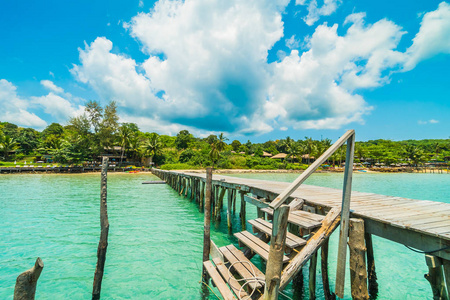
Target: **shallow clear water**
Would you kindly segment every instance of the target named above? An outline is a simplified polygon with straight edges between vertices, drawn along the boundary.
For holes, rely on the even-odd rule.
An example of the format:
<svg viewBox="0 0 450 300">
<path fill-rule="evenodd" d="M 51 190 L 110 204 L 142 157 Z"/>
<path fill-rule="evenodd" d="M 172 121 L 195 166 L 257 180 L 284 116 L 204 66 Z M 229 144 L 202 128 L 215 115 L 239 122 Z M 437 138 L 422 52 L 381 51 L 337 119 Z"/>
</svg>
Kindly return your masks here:
<svg viewBox="0 0 450 300">
<path fill-rule="evenodd" d="M 38 255 L 43 259 L 45 266 L 39 281 L 36 295 L 36 299 L 86 299 L 90 297 L 99 235 L 99 206 L 100 174 L 84 174 L 80 175 L 1 175 L 0 181 L 0 299 L 12 299 L 15 281 L 18 274 L 31 267 Z M 141 185 L 142 181 L 158 179 L 151 174 L 110 174 L 108 178 L 108 209 L 110 225 L 109 242 L 101 299 L 201 299 L 200 283 L 203 229 L 203 217 L 195 203 L 181 197 L 167 185 Z M 412 252 L 403 246 L 374 237 L 375 252 L 380 289 L 379 299 L 431 299 L 431 290 L 423 275 L 427 270 L 423 255 Z M 449 192 L 450 174 L 354 174 L 354 190 L 437 201 L 450 202 Z M 306 183 L 339 188 L 342 184 L 342 174 L 316 174 Z M 220 246 L 236 242 L 223 223 L 213 225 L 212 239 Z M 298 174 L 241 174 L 236 176 L 285 181 L 293 181 Z M 330 280 L 334 283 L 336 234 L 333 234 L 330 246 Z M 248 206 L 247 219 L 256 217 L 256 211 Z M 236 213 L 233 231 L 240 231 L 238 213 Z M 318 298 L 322 295 L 320 277 L 318 273 Z M 349 300 L 349 290 L 345 292 Z M 289 287 L 287 293 L 293 293 Z"/>
</svg>

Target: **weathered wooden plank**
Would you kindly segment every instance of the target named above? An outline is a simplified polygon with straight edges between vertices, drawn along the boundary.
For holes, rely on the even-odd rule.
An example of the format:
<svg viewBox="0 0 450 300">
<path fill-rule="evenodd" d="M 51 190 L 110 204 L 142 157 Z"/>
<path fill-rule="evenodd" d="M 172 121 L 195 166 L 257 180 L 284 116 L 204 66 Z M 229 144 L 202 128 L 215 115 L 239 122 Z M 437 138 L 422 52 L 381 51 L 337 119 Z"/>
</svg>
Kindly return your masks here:
<svg viewBox="0 0 450 300">
<path fill-rule="evenodd" d="M 203 265 L 206 270 L 221 294 L 226 300 L 236 300 L 236 298 L 219 273 L 211 261 L 203 261 Z"/>
<path fill-rule="evenodd" d="M 269 252 L 270 246 L 259 239 L 250 233 L 246 231 L 241 232 L 237 233 L 234 234 L 237 239 L 252 250 L 253 251 L 259 255 L 265 260 L 267 261 L 269 257 Z M 289 257 L 285 256 L 283 256 L 283 262 L 285 263 L 289 261 Z"/>
<path fill-rule="evenodd" d="M 233 265 L 233 269 L 243 278 L 254 278 L 255 276 L 263 281 L 265 280 L 265 275 L 248 259 L 243 255 L 244 254 L 232 245 L 223 247 L 219 248 L 219 249 L 223 254 L 225 258 L 229 263 Z M 248 285 L 252 290 L 260 288 L 263 286 L 260 282 L 252 281 Z"/>
<path fill-rule="evenodd" d="M 288 222 L 296 225 L 303 228 L 308 229 L 313 229 L 318 227 L 321 226 L 321 222 L 315 221 L 309 219 L 305 219 L 295 214 L 290 213 L 288 218 Z M 273 215 L 273 210 L 270 208 L 265 208 L 260 210 L 270 215 Z"/>
<path fill-rule="evenodd" d="M 217 269 L 222 277 L 228 284 L 228 285 L 232 290 L 237 297 L 237 299 L 245 299 L 249 297 L 248 295 L 242 287 L 240 283 L 242 281 L 238 281 L 234 276 L 230 276 L 230 273 L 228 272 L 228 268 L 225 266 L 223 261 L 218 258 L 214 258 L 213 261 Z"/>
<path fill-rule="evenodd" d="M 340 218 L 340 208 L 332 208 L 325 218 L 322 223 L 322 227 L 314 233 L 312 237 L 308 240 L 306 245 L 302 249 L 289 263 L 284 270 L 281 279 L 280 286 L 280 290 L 283 290 L 296 274 L 300 271 L 303 266 L 318 249 L 323 243 L 329 237 L 339 224 Z"/>
<path fill-rule="evenodd" d="M 271 236 L 272 232 L 272 223 L 266 221 L 260 218 L 256 219 L 247 221 L 253 226 L 255 232 L 262 232 Z M 292 248 L 292 249 L 297 248 L 306 244 L 306 240 L 289 232 L 287 232 L 286 245 L 287 247 Z"/>
<path fill-rule="evenodd" d="M 265 208 L 269 207 L 269 203 L 265 202 L 265 199 L 259 199 L 245 195 L 244 198 L 245 201 L 256 206 L 257 207 L 261 208 Z"/>
</svg>

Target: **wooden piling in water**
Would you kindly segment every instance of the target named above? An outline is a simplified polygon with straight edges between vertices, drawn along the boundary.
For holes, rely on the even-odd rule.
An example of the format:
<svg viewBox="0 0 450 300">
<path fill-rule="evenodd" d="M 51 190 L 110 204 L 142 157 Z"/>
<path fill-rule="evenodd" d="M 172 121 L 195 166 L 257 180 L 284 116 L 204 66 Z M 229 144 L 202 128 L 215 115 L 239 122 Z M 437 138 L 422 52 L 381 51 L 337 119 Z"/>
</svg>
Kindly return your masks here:
<svg viewBox="0 0 450 300">
<path fill-rule="evenodd" d="M 447 294 L 445 281 L 444 274 L 442 266 L 443 266 L 442 260 L 438 257 L 432 255 L 426 254 L 425 256 L 427 265 L 429 270 L 428 274 L 423 275 L 429 282 L 431 286 L 432 291 L 434 300 L 448 300 L 449 295 Z"/>
<path fill-rule="evenodd" d="M 329 239 L 327 239 L 323 244 L 321 248 L 321 271 L 323 286 L 324 296 L 325 300 L 335 300 L 336 298 L 335 296 L 330 290 L 328 271 L 328 257 Z"/>
<path fill-rule="evenodd" d="M 364 221 L 361 219 L 350 219 L 349 228 L 349 239 L 348 244 L 350 252 L 350 267 L 351 289 L 351 294 L 353 299 L 361 300 L 365 300 L 369 299 L 369 295 L 367 285 L 367 274 L 365 260 L 365 250 L 366 252 L 364 233 Z"/>
<path fill-rule="evenodd" d="M 448 295 L 448 299 L 450 299 L 450 261 L 448 260 L 442 259 L 443 265 L 443 269 L 446 281 L 446 286 Z"/>
<path fill-rule="evenodd" d="M 376 271 L 375 266 L 375 261 L 373 247 L 372 235 L 371 234 L 366 232 L 365 234 L 365 238 L 367 261 L 368 284 L 368 291 L 371 298 L 376 298 L 378 294 L 378 287 Z"/>
<path fill-rule="evenodd" d="M 205 194 L 204 217 L 204 230 L 203 253 L 203 262 L 208 261 L 209 259 L 209 255 L 211 246 L 210 233 L 211 211 L 211 205 L 212 183 L 212 168 L 206 168 L 206 189 Z M 203 278 L 206 282 L 208 279 L 208 275 L 207 271 L 203 265 Z"/>
<path fill-rule="evenodd" d="M 287 224 L 290 206 L 286 205 L 282 205 L 274 211 L 274 220 L 272 228 L 272 235 L 270 244 L 269 257 L 266 269 L 266 282 L 264 292 L 264 300 L 274 300 L 278 299 L 278 291 L 280 286 L 281 274 L 283 267 L 283 257 L 285 249 L 285 242 L 287 234 Z"/>
<path fill-rule="evenodd" d="M 230 231 L 232 227 L 231 212 L 232 208 L 233 194 L 232 189 L 228 189 L 227 196 L 227 222 L 228 230 Z"/>
<path fill-rule="evenodd" d="M 316 292 L 315 294 L 316 286 L 316 278 L 317 258 L 317 252 L 315 252 L 311 257 L 310 261 L 309 272 L 309 299 L 312 300 L 316 299 Z"/>
<path fill-rule="evenodd" d="M 101 230 L 100 239 L 97 252 L 97 263 L 94 278 L 92 297 L 93 300 L 100 299 L 101 285 L 103 276 L 106 257 L 106 253 L 108 244 L 108 240 L 109 224 L 107 210 L 107 175 L 108 163 L 109 159 L 107 157 L 103 157 L 102 163 L 101 180 L 101 189 L 100 212 L 100 218 Z"/>
<path fill-rule="evenodd" d="M 240 195 L 241 207 L 240 212 L 241 222 L 242 230 L 246 230 L 246 205 L 245 196 L 245 192 L 241 191 L 240 190 Z"/>
<path fill-rule="evenodd" d="M 34 300 L 35 296 L 37 281 L 39 278 L 44 266 L 42 260 L 38 257 L 33 267 L 30 269 L 22 273 L 17 277 L 14 292 L 14 300 Z"/>
</svg>

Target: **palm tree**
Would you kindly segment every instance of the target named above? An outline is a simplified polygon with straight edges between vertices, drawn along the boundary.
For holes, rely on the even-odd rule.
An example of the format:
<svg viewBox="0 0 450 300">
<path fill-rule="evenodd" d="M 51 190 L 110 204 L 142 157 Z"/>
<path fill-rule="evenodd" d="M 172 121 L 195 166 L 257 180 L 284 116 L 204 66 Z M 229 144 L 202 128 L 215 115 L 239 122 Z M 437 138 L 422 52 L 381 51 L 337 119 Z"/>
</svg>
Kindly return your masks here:
<svg viewBox="0 0 450 300">
<path fill-rule="evenodd" d="M 150 165 L 152 165 L 153 161 L 153 157 L 158 153 L 159 153 L 162 147 L 162 144 L 160 140 L 158 135 L 156 133 L 152 133 L 149 138 L 147 142 L 143 147 L 146 154 L 147 155 L 149 155 L 150 159 Z"/>
<path fill-rule="evenodd" d="M 414 166 L 418 167 L 418 164 L 424 160 L 424 154 L 423 150 L 416 146 L 412 145 L 407 145 L 405 149 L 404 148 L 404 152 L 407 158 L 414 163 Z"/>
<path fill-rule="evenodd" d="M 225 137 L 223 133 L 222 133 L 218 136 L 218 140 L 215 142 L 217 143 L 216 146 L 218 151 L 220 152 L 224 151 L 227 145 L 225 142 L 225 141 L 229 139 Z"/>
<path fill-rule="evenodd" d="M 440 143 L 436 142 L 432 144 L 432 147 L 435 153 L 435 158 L 437 161 L 438 156 L 439 151 L 440 153 L 441 147 Z"/>
<path fill-rule="evenodd" d="M 218 143 L 218 141 L 211 143 L 211 151 L 209 152 L 209 156 L 212 161 L 212 166 L 214 169 L 214 163 L 218 160 L 220 156 L 220 152 L 218 148 L 219 141 Z"/>
<path fill-rule="evenodd" d="M 1 144 L 0 142 L 0 147 L 3 152 L 5 159 L 6 162 L 8 159 L 9 152 L 17 148 L 17 143 L 14 139 L 7 135 L 5 135 L 2 139 Z"/>
<path fill-rule="evenodd" d="M 131 139 L 133 134 L 132 130 L 130 128 L 124 124 L 119 129 L 119 142 L 121 149 L 121 156 L 120 165 L 122 165 L 123 159 L 124 154 L 128 148 L 129 148 Z"/>
<path fill-rule="evenodd" d="M 294 158 L 297 157 L 297 159 L 301 160 L 301 154 L 303 149 L 302 148 L 299 144 L 292 140 L 289 140 L 288 143 L 287 142 L 285 146 L 287 157 L 286 155 L 286 159 L 291 159 L 291 163 L 293 163 Z"/>
<path fill-rule="evenodd" d="M 304 140 L 305 148 L 305 149 L 308 155 L 308 159 L 307 162 L 309 166 L 310 162 L 311 153 L 314 152 L 315 147 L 314 142 L 314 140 L 310 137 L 305 137 L 305 142 Z"/>
</svg>

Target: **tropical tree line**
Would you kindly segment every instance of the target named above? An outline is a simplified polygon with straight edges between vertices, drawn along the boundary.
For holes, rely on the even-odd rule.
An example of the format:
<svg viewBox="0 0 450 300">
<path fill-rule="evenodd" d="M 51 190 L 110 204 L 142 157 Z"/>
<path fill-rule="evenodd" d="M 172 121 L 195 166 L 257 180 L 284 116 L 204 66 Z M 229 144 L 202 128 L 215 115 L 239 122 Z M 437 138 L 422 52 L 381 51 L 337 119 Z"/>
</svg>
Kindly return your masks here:
<svg viewBox="0 0 450 300">
<path fill-rule="evenodd" d="M 249 139 L 245 144 L 237 140 L 230 141 L 223 133 L 206 137 L 196 137 L 186 130 L 181 130 L 176 136 L 162 135 L 152 132 L 142 132 L 135 123 L 120 123 L 117 113 L 116 104 L 112 102 L 103 107 L 97 101 L 89 101 L 83 114 L 68 120 L 67 125 L 52 123 L 42 131 L 29 128 L 23 128 L 8 122 L 0 122 L 0 160 L 6 162 L 26 160 L 32 161 L 44 156 L 51 157 L 54 162 L 65 164 L 77 164 L 96 161 L 105 152 L 115 155 L 120 163 L 140 165 L 157 165 L 167 169 L 196 168 L 211 166 L 220 168 L 289 169 L 304 169 L 329 148 L 332 143 L 330 139 L 315 140 L 310 137 L 296 140 L 289 137 L 282 139 L 260 143 L 252 143 Z M 447 161 L 450 156 L 450 140 L 419 140 L 393 141 L 381 139 L 355 143 L 355 161 L 362 164 L 391 166 L 401 164 L 415 166 L 432 161 Z M 345 163 L 345 146 L 340 149 L 325 163 L 339 166 Z M 268 156 L 284 153 L 283 159 L 273 159 Z"/>
</svg>

